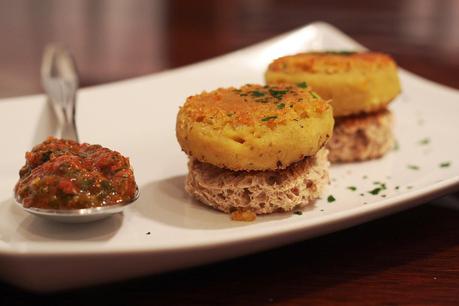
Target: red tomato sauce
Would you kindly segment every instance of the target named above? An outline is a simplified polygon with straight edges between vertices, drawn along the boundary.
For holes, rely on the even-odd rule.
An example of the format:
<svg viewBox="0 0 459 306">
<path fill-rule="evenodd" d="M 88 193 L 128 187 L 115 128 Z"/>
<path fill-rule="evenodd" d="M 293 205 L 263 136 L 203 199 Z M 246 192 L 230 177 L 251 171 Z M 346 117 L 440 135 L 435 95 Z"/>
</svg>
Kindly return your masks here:
<svg viewBox="0 0 459 306">
<path fill-rule="evenodd" d="M 19 173 L 20 178 L 15 187 L 15 194 L 18 201 L 22 203 L 24 207 L 30 207 L 50 209 L 78 209 L 104 206 L 116 204 L 134 199 L 136 192 L 135 178 L 128 159 L 117 152 L 98 145 L 82 144 L 69 140 L 63 140 L 50 137 L 25 154 L 26 163 L 21 169 Z"/>
</svg>

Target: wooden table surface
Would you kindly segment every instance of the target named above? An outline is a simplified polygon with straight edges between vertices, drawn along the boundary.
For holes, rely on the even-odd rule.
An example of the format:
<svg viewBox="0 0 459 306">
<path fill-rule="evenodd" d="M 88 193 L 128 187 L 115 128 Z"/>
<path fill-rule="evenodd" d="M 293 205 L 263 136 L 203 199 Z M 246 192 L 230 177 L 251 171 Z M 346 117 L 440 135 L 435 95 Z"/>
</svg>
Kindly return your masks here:
<svg viewBox="0 0 459 306">
<path fill-rule="evenodd" d="M 62 41 L 74 51 L 79 67 L 83 86 L 94 85 L 151 73 L 191 63 L 229 52 L 317 20 L 330 22 L 369 48 L 391 53 L 401 66 L 420 75 L 459 89 L 459 1 L 412 0 L 358 1 L 347 0 L 295 1 L 254 0 L 238 1 L 88 1 L 8 1 L 0 0 L 0 97 L 16 96 L 41 92 L 39 80 L 39 65 L 44 44 L 51 41 Z M 76 305 L 94 302 L 133 305 L 165 304 L 170 305 L 301 305 L 354 304 L 415 305 L 459 305 L 459 197 L 456 193 L 417 208 L 333 234 L 262 253 L 208 266 L 130 281 L 40 297 L 0 282 L 0 305 Z"/>
</svg>

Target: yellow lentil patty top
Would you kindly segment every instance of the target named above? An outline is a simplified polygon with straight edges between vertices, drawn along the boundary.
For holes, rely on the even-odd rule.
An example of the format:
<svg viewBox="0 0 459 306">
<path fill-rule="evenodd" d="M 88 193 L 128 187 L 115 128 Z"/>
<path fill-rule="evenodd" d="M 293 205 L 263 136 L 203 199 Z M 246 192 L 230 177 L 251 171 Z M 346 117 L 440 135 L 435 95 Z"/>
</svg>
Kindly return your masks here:
<svg viewBox="0 0 459 306">
<path fill-rule="evenodd" d="M 334 110 L 334 117 L 373 112 L 385 108 L 401 91 L 397 70 L 397 66 L 394 60 L 386 54 L 373 52 L 309 52 L 281 57 L 270 64 L 265 75 L 268 84 L 305 82 L 324 99 L 330 99 Z"/>
<path fill-rule="evenodd" d="M 221 88 L 189 97 L 178 113 L 176 128 L 177 138 L 182 148 L 188 155 L 201 161 L 232 170 L 272 170 L 285 168 L 294 162 L 315 154 L 325 143 L 331 135 L 334 123 L 331 106 L 303 84 L 265 86 L 249 84 L 238 89 L 234 88 Z"/>
</svg>

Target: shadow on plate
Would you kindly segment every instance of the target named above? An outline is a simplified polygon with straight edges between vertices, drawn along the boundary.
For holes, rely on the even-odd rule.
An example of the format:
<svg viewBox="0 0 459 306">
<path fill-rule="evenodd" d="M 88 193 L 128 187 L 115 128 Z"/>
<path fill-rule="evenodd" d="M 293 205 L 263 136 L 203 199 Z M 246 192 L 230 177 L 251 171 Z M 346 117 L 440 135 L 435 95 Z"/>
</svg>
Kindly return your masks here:
<svg viewBox="0 0 459 306">
<path fill-rule="evenodd" d="M 290 217 L 292 213 L 278 214 L 274 214 L 267 216 L 258 216 L 254 222 L 244 222 L 232 221 L 228 215 L 213 209 L 191 198 L 184 189 L 185 180 L 185 176 L 177 176 L 149 183 L 141 188 L 141 196 L 133 208 L 144 217 L 148 218 L 167 225 L 181 228 L 196 229 L 223 229 L 240 227 L 245 226 L 284 219 Z M 313 208 L 312 204 L 309 209 Z"/>
<path fill-rule="evenodd" d="M 109 239 L 114 236 L 121 226 L 123 221 L 123 214 L 118 214 L 105 219 L 90 223 L 80 224 L 68 224 L 55 222 L 31 215 L 23 210 L 14 203 L 13 199 L 8 200 L 0 203 L 0 211 L 8 215 L 8 219 L 17 224 L 17 228 L 11 227 L 11 233 L 3 232 L 2 235 L 5 240 L 17 240 L 39 241 L 54 240 L 71 241 L 75 240 L 96 241 L 104 241 Z"/>
</svg>

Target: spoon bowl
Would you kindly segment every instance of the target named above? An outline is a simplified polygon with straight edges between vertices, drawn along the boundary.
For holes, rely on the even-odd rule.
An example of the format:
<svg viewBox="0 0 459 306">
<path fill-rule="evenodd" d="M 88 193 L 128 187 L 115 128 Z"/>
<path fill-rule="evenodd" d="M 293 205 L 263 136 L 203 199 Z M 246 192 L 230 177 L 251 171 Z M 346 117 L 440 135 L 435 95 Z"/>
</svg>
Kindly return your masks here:
<svg viewBox="0 0 459 306">
<path fill-rule="evenodd" d="M 136 192 L 134 198 L 128 201 L 110 205 L 80 209 L 47 209 L 31 207 L 24 207 L 22 203 L 15 197 L 14 198 L 16 204 L 26 211 L 36 216 L 63 223 L 86 223 L 103 219 L 122 212 L 127 206 L 133 203 L 138 199 L 140 192 L 138 187 L 136 187 Z"/>
</svg>

